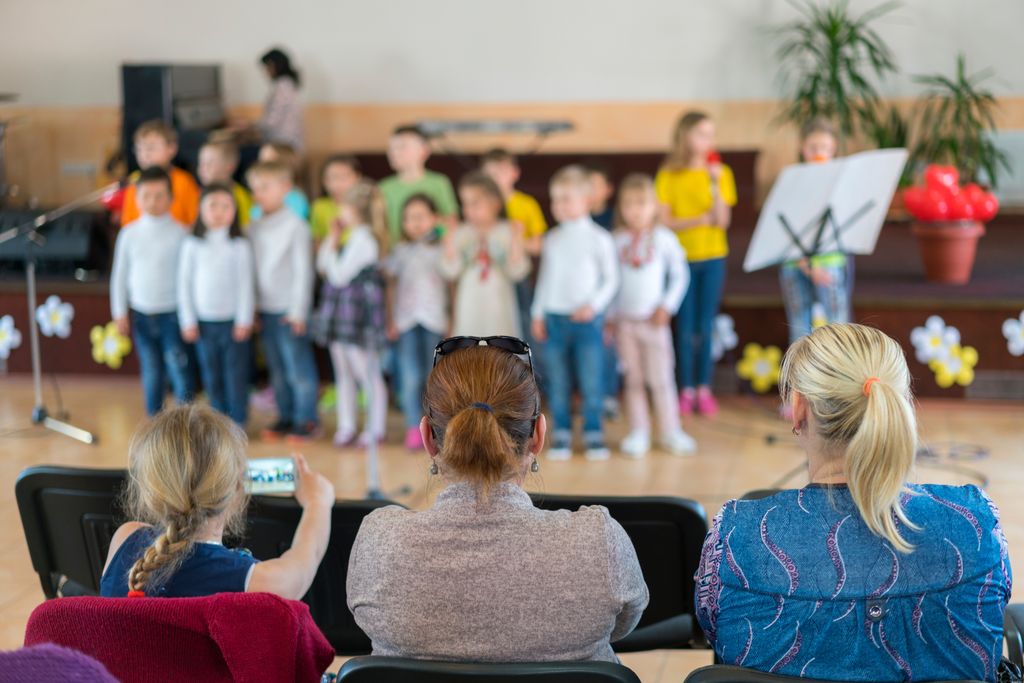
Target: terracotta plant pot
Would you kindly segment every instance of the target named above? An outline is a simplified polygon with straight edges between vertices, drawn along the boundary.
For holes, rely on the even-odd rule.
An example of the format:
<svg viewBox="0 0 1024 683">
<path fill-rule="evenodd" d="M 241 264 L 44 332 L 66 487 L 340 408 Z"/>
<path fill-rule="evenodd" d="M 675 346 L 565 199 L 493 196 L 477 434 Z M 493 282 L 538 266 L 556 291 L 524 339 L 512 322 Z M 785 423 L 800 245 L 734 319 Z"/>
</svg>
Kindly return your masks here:
<svg viewBox="0 0 1024 683">
<path fill-rule="evenodd" d="M 985 227 L 980 221 L 965 220 L 959 221 L 914 222 L 912 226 L 912 233 L 917 237 L 927 280 L 936 283 L 962 285 L 969 282 L 975 259 L 978 239 L 985 234 Z"/>
</svg>

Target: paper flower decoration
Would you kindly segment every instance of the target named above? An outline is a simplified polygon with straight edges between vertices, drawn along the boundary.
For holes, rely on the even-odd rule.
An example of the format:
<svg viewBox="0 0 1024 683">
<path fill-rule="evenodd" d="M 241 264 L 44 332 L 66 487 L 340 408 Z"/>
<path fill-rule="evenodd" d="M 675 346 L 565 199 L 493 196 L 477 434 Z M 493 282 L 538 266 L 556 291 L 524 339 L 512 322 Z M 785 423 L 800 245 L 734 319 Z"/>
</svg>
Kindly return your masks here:
<svg viewBox="0 0 1024 683">
<path fill-rule="evenodd" d="M 930 316 L 923 327 L 914 328 L 911 334 L 911 341 L 915 349 L 917 360 L 922 363 L 927 365 L 933 360 L 943 360 L 948 357 L 952 347 L 960 345 L 960 332 L 955 327 L 947 326 L 942 318 L 938 316 Z"/>
<path fill-rule="evenodd" d="M 12 350 L 20 346 L 22 340 L 20 331 L 15 328 L 12 315 L 5 315 L 0 318 L 0 360 L 5 360 L 9 357 Z"/>
<path fill-rule="evenodd" d="M 949 350 L 947 357 L 942 359 L 934 359 L 928 364 L 935 374 L 936 383 L 943 388 L 949 388 L 956 384 L 965 387 L 972 383 L 975 375 L 974 368 L 978 361 L 978 352 L 972 347 L 961 347 L 960 344 L 954 344 Z"/>
<path fill-rule="evenodd" d="M 1014 356 L 1020 356 L 1024 355 L 1024 311 L 1022 311 L 1018 319 L 1008 319 L 1003 323 L 1002 332 L 1007 341 L 1007 345 L 1009 353 Z"/>
<path fill-rule="evenodd" d="M 816 329 L 828 325 L 829 323 L 824 306 L 819 302 L 814 302 L 811 309 L 812 329 Z"/>
<path fill-rule="evenodd" d="M 717 315 L 714 321 L 711 344 L 712 354 L 712 359 L 715 363 L 722 358 L 726 352 L 735 348 L 738 344 L 738 337 L 734 328 L 734 320 L 730 315 L 722 313 Z"/>
<path fill-rule="evenodd" d="M 104 364 L 115 370 L 120 368 L 124 357 L 129 354 L 132 348 L 131 340 L 118 332 L 116 323 L 110 322 L 103 326 L 94 326 L 90 332 L 90 339 L 92 346 L 92 355 L 95 362 L 99 364 Z"/>
<path fill-rule="evenodd" d="M 780 372 L 781 350 L 775 346 L 762 347 L 755 343 L 750 343 L 745 346 L 742 359 L 737 363 L 736 369 L 738 376 L 749 381 L 757 393 L 766 393 L 778 383 Z"/>
<path fill-rule="evenodd" d="M 57 295 L 51 295 L 36 309 L 36 318 L 43 335 L 50 337 L 57 336 L 61 338 L 69 338 L 71 329 L 71 322 L 74 316 L 74 308 L 70 303 L 64 302 Z"/>
</svg>

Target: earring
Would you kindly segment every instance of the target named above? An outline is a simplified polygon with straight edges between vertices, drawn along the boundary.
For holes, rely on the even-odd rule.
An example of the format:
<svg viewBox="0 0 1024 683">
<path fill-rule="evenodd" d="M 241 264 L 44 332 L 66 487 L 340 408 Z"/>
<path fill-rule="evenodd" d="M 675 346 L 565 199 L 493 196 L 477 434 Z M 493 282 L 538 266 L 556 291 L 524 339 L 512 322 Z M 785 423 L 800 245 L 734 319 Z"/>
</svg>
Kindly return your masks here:
<svg viewBox="0 0 1024 683">
<path fill-rule="evenodd" d="M 792 427 L 792 432 L 794 436 L 800 436 L 801 434 L 800 430 L 796 427 Z"/>
<path fill-rule="evenodd" d="M 439 470 L 438 466 L 436 462 L 432 462 L 432 463 L 429 469 L 429 474 L 433 476 L 434 476 L 438 475 L 439 471 Z"/>
<path fill-rule="evenodd" d="M 540 469 L 538 460 L 535 457 L 532 462 L 530 467 L 530 471 L 533 473 L 538 473 Z"/>
</svg>

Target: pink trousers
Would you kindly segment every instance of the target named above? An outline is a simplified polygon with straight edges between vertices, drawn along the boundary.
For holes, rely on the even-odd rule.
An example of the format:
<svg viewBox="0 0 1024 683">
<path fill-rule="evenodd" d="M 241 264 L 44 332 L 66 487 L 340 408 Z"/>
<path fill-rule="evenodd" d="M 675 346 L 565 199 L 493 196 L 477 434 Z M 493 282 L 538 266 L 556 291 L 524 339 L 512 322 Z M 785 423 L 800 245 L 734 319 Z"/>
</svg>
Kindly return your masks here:
<svg viewBox="0 0 1024 683">
<path fill-rule="evenodd" d="M 617 342 L 620 360 L 624 370 L 626 407 L 631 430 L 642 430 L 650 433 L 651 429 L 646 389 L 649 388 L 661 435 L 665 437 L 681 428 L 677 409 L 677 392 L 674 374 L 674 360 L 671 333 L 668 325 L 659 326 L 647 321 L 621 320 L 617 327 Z"/>
</svg>

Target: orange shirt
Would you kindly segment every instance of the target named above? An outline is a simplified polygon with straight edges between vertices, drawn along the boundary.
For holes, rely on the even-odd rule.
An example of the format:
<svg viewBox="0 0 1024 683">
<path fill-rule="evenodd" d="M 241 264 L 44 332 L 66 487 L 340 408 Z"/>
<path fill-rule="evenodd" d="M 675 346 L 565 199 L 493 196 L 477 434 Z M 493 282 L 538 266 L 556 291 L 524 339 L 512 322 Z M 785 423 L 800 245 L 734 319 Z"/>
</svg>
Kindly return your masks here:
<svg viewBox="0 0 1024 683">
<path fill-rule="evenodd" d="M 170 213 L 174 219 L 191 229 L 197 219 L 201 190 L 191 174 L 182 169 L 172 166 L 169 171 L 172 191 L 172 202 Z M 126 225 L 140 217 L 140 212 L 135 197 L 136 188 L 134 184 L 137 177 L 137 173 L 131 177 L 132 183 L 125 190 L 121 221 L 122 226 Z"/>
</svg>

